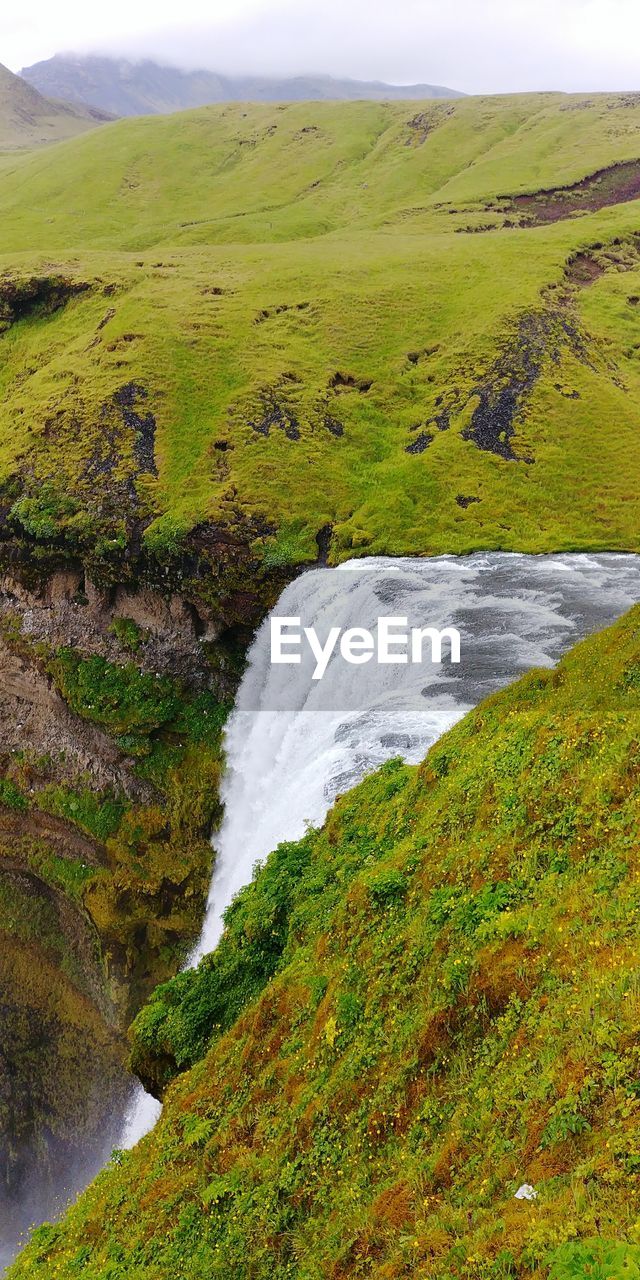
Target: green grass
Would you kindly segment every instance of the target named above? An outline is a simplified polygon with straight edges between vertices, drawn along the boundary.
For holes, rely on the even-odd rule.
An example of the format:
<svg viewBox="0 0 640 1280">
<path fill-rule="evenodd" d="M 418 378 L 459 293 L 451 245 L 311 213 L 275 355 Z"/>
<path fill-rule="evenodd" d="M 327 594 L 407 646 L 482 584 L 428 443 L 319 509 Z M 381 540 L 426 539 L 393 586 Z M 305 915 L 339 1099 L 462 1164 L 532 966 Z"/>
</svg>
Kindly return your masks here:
<svg viewBox="0 0 640 1280">
<path fill-rule="evenodd" d="M 392 761 L 335 804 L 323 828 L 277 850 L 227 912 L 227 932 L 215 955 L 161 990 L 138 1020 L 137 1034 L 150 1051 L 191 1067 L 168 1087 L 160 1125 L 133 1152 L 120 1155 L 57 1225 L 41 1227 L 10 1276 L 132 1280 L 311 1277 L 458 1280 L 636 1276 L 640 1245 L 638 912 L 640 908 L 638 848 L 640 610 L 636 608 L 615 627 L 578 645 L 554 671 L 536 671 L 480 706 L 440 740 L 418 768 Z M 525 1180 L 538 1191 L 532 1203 L 513 1198 Z"/>
<path fill-rule="evenodd" d="M 174 720 L 179 713 L 181 701 L 179 687 L 168 677 L 158 677 L 142 672 L 132 663 L 117 665 L 99 656 L 84 657 L 73 648 L 62 648 L 49 660 L 48 668 L 66 702 L 74 713 L 103 727 L 113 734 L 130 738 L 146 738 L 161 726 Z"/>
<path fill-rule="evenodd" d="M 126 807 L 124 799 L 108 793 L 99 793 L 86 787 L 76 791 L 62 785 L 50 784 L 38 790 L 37 797 L 38 808 L 69 821 L 100 841 L 105 841 L 117 831 Z"/>
<path fill-rule="evenodd" d="M 266 569 L 315 558 L 317 531 L 331 525 L 333 562 L 353 554 L 466 552 L 480 547 L 544 551 L 572 548 L 637 549 L 640 520 L 639 368 L 632 297 L 640 294 L 640 272 L 633 234 L 640 230 L 637 201 L 536 228 L 503 228 L 504 217 L 484 205 L 500 196 L 570 183 L 602 166 L 638 157 L 635 106 L 623 96 L 579 99 L 550 94 L 441 102 L 220 106 L 164 118 L 121 121 L 47 151 L 1 159 L 2 259 L 6 280 L 63 279 L 92 286 L 59 309 L 26 312 L 0 337 L 0 477 L 12 492 L 11 530 L 44 559 L 54 546 L 100 564 L 118 560 L 138 521 L 159 558 L 175 557 L 198 522 L 218 522 L 250 540 Z M 523 316 L 546 333 L 538 377 L 522 398 L 509 460 L 464 436 L 485 386 L 496 394 L 515 358 Z M 565 284 L 564 266 L 580 247 L 623 239 L 629 246 L 588 289 Z M 138 421 L 154 416 L 156 476 L 139 454 L 139 428 L 124 412 L 117 393 L 131 382 L 143 390 L 133 406 Z M 371 387 L 331 386 L 337 372 Z M 423 433 L 432 439 L 423 453 L 406 452 Z M 487 222 L 498 229 L 476 234 L 458 232 Z M 447 410 L 447 431 L 433 422 Z M 456 497 L 480 499 L 463 508 Z"/>
<path fill-rule="evenodd" d="M 141 672 L 133 662 L 117 664 L 64 647 L 47 657 L 47 667 L 66 703 L 77 716 L 103 727 L 155 791 L 148 803 L 132 803 L 121 796 L 98 794 L 79 784 L 77 788 L 49 784 L 37 791 L 34 802 L 43 809 L 66 819 L 106 844 L 106 865 L 81 874 L 82 899 L 105 947 L 127 948 L 131 984 L 130 1007 L 136 1008 L 140 997 L 139 980 L 145 988 L 176 970 L 177 958 L 197 930 L 211 867 L 210 832 L 220 813 L 221 736 L 229 707 L 208 693 L 188 693 L 177 680 Z M 74 868 L 67 872 L 73 881 Z"/>
</svg>

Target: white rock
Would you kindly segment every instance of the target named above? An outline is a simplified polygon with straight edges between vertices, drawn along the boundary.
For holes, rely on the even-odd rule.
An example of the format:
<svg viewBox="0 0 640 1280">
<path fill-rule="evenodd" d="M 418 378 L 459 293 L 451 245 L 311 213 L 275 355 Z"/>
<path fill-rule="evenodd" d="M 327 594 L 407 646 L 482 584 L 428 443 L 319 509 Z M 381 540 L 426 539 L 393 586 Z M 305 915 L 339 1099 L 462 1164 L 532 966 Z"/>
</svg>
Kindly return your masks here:
<svg viewBox="0 0 640 1280">
<path fill-rule="evenodd" d="M 532 1185 L 524 1182 L 519 1188 L 515 1194 L 514 1198 L 521 1200 L 526 1200 L 531 1201 L 536 1199 L 538 1194 Z"/>
</svg>

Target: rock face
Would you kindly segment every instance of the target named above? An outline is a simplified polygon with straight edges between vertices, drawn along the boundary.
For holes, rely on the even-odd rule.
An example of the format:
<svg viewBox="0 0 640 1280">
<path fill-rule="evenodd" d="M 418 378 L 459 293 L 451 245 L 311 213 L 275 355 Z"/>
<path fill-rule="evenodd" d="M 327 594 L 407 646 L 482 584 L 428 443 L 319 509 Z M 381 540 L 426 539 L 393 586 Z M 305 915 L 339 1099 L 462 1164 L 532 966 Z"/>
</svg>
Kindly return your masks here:
<svg viewBox="0 0 640 1280">
<path fill-rule="evenodd" d="M 149 587 L 96 585 L 80 566 L 59 570 L 40 583 L 27 587 L 14 577 L 6 576 L 0 590 L 0 607 L 5 614 L 16 609 L 20 614 L 22 635 L 32 642 L 45 642 L 53 647 L 70 645 L 115 662 L 122 661 L 123 647 L 118 622 L 129 622 L 138 629 L 140 642 L 136 648 L 136 661 L 142 670 L 183 679 L 194 687 L 205 688 L 211 673 L 200 641 L 217 638 L 215 624 L 206 621 L 175 592 L 162 593 Z"/>
</svg>

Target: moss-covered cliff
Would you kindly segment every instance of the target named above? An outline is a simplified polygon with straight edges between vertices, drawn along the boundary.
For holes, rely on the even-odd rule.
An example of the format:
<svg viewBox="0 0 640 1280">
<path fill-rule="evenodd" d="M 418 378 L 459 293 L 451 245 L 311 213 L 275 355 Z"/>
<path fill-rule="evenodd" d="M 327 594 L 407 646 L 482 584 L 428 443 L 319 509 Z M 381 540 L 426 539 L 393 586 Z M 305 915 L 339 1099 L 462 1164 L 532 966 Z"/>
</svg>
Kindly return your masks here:
<svg viewBox="0 0 640 1280">
<path fill-rule="evenodd" d="M 42 565 L 21 558 L 3 578 L 0 596 L 0 896 L 2 1051 L 0 1066 L 0 1238 L 5 1246 L 25 1227 L 51 1213 L 103 1163 L 122 1131 L 126 1097 L 134 1083 L 127 1069 L 126 1025 L 156 984 L 174 975 L 199 928 L 211 872 L 211 830 L 217 820 L 222 728 L 238 678 L 251 621 L 263 613 L 271 586 L 257 577 L 238 601 L 234 577 L 217 610 L 202 602 L 199 609 L 175 593 L 131 580 L 119 586 L 92 580 L 77 561 L 48 574 Z"/>
</svg>

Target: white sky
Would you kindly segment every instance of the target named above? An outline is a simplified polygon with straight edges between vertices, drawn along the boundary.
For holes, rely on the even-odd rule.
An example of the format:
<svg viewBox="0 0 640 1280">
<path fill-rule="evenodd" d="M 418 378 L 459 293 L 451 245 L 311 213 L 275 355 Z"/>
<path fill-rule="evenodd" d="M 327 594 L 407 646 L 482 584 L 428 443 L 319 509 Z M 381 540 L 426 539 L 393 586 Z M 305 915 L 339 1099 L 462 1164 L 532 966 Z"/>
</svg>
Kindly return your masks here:
<svg viewBox="0 0 640 1280">
<path fill-rule="evenodd" d="M 23 7 L 11 5 L 0 17 L 0 59 L 14 71 L 62 51 L 118 53 L 133 57 L 150 56 L 167 63 L 239 73 L 290 74 L 316 71 L 358 78 L 377 78 L 398 83 L 422 82 L 443 84 L 470 92 L 497 92 L 549 88 L 583 90 L 640 88 L 640 6 L 636 0 L 179 0 L 110 0 L 104 5 L 85 0 L 30 0 Z"/>
</svg>

